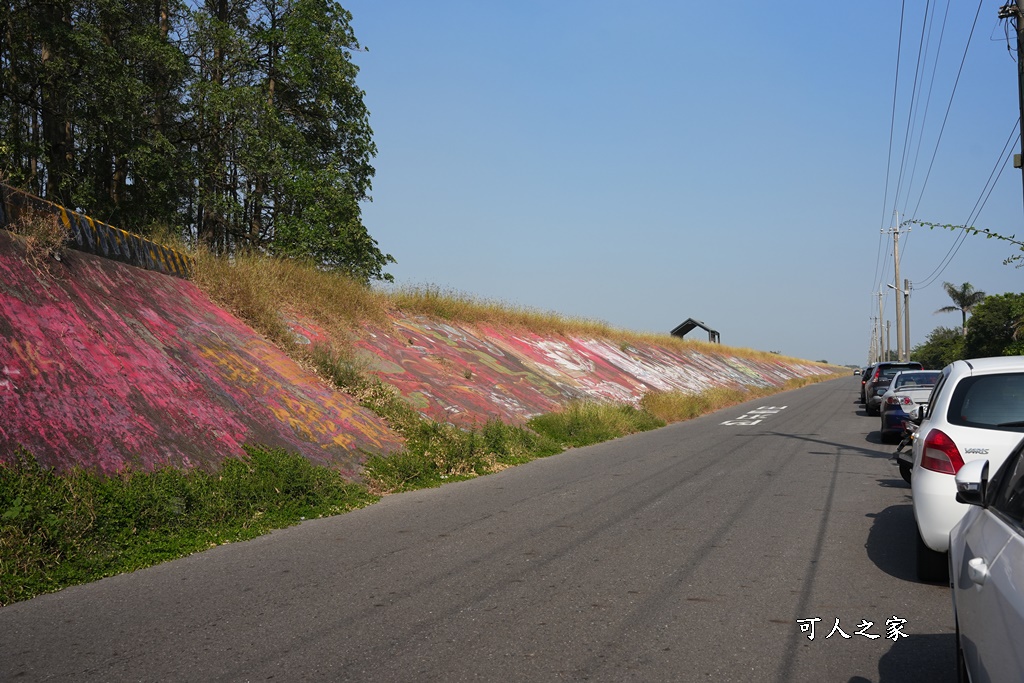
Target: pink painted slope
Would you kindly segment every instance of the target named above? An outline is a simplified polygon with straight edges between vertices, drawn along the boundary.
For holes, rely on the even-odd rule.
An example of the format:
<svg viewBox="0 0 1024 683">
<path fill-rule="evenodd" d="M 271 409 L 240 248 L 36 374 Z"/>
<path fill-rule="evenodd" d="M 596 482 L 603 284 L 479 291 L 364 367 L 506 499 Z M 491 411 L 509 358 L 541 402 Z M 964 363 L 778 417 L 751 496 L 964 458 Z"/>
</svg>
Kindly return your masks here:
<svg viewBox="0 0 1024 683">
<path fill-rule="evenodd" d="M 315 463 L 335 465 L 355 477 L 366 452 L 390 452 L 400 448 L 400 440 L 375 416 L 356 405 L 350 397 L 329 388 L 243 324 L 210 302 L 195 286 L 186 281 L 73 251 L 46 276 L 28 266 L 17 242 L 0 229 L 0 459 L 10 459 L 19 444 L 32 452 L 42 463 L 61 469 L 76 465 L 111 473 L 128 466 L 149 470 L 162 465 L 181 466 L 212 465 L 227 457 L 242 455 L 242 444 L 261 443 L 299 451 Z"/>
</svg>

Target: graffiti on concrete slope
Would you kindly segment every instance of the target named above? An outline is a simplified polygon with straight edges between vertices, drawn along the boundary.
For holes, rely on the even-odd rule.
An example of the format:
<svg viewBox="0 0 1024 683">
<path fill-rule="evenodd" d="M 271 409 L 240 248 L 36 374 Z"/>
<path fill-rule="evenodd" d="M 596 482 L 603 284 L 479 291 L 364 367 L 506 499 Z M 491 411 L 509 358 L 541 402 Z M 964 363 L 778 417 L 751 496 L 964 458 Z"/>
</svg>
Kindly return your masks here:
<svg viewBox="0 0 1024 683">
<path fill-rule="evenodd" d="M 638 404 L 643 395 L 651 390 L 696 393 L 715 387 L 757 387 L 778 386 L 790 379 L 823 374 L 822 368 L 809 364 L 712 355 L 692 349 L 680 350 L 648 344 L 617 345 L 602 339 L 548 336 L 485 325 L 439 324 L 423 317 L 395 315 L 392 328 L 368 327 L 357 343 L 371 372 L 400 392 L 412 406 L 430 418 L 468 426 L 496 418 L 519 424 L 535 415 L 556 410 L 576 399 Z"/>
<path fill-rule="evenodd" d="M 0 231 L 0 410 L 0 459 L 10 456 L 19 444 L 30 450 L 45 465 L 63 468 L 79 465 L 110 473 L 129 465 L 145 470 L 161 466 L 212 466 L 225 457 L 241 455 L 243 444 L 259 443 L 296 450 L 317 463 L 331 464 L 355 476 L 367 452 L 388 452 L 400 449 L 400 441 L 380 420 L 341 393 L 333 391 L 239 321 L 215 306 L 191 283 L 84 254 L 69 254 L 54 277 L 37 273 L 25 264 L 7 232 Z"/>
</svg>

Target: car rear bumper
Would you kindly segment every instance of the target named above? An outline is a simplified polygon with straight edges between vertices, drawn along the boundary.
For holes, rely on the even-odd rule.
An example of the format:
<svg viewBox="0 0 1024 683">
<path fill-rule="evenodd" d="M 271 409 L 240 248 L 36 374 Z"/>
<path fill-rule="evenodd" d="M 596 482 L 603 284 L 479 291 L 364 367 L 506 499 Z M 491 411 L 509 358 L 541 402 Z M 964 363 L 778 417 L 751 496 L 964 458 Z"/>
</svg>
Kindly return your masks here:
<svg viewBox="0 0 1024 683">
<path fill-rule="evenodd" d="M 929 548 L 938 552 L 946 552 L 949 548 L 949 533 L 965 514 L 969 506 L 956 501 L 956 488 L 954 475 L 938 473 L 918 466 L 914 467 L 911 480 L 913 508 L 915 519 L 922 539 Z"/>
</svg>

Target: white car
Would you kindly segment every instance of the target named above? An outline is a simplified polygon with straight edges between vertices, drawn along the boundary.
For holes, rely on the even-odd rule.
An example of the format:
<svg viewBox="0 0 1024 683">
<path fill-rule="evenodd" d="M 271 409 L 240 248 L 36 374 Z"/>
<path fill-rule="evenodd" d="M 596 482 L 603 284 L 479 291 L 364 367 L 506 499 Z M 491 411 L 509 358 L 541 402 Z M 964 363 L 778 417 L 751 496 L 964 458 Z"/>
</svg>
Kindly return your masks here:
<svg viewBox="0 0 1024 683">
<path fill-rule="evenodd" d="M 958 498 L 970 508 L 950 533 L 949 564 L 957 638 L 958 680 L 975 683 L 1024 680 L 1024 651 L 1020 647 L 1020 635 L 1024 630 L 1024 531 L 1024 440 L 1013 451 L 1001 468 L 988 481 L 989 463 L 985 460 L 976 460 L 966 464 L 956 475 Z"/>
<path fill-rule="evenodd" d="M 911 477 L 912 501 L 917 530 L 917 574 L 922 581 L 946 581 L 948 574 L 949 533 L 968 509 L 956 500 L 955 474 L 967 461 L 987 459 L 993 469 L 999 467 L 1024 434 L 1024 356 L 958 360 L 945 367 L 933 391 L 921 424 L 913 443 L 913 467 Z"/>
<path fill-rule="evenodd" d="M 926 408 L 929 398 L 941 372 L 934 370 L 905 370 L 894 375 L 887 390 L 882 396 L 880 404 L 880 437 L 883 442 L 899 441 L 905 430 L 905 423 L 921 408 Z"/>
</svg>

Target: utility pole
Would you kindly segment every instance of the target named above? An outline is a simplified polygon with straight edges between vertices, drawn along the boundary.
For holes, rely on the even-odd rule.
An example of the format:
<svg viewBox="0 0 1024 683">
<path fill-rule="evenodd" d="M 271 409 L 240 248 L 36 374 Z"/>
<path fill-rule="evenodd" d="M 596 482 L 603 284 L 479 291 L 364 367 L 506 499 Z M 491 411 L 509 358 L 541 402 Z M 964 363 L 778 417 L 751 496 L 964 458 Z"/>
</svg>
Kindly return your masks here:
<svg viewBox="0 0 1024 683">
<path fill-rule="evenodd" d="M 1009 2 L 1000 8 L 997 16 L 1001 19 L 1012 19 L 1013 25 L 1017 35 L 1017 52 L 1018 90 L 1019 110 L 1024 123 L 1024 22 L 1022 18 L 1024 14 L 1024 0 L 1016 0 L 1016 2 Z M 1021 138 L 1021 152 L 1019 156 L 1021 161 L 1015 164 L 1016 168 L 1021 168 L 1021 164 L 1024 160 L 1024 136 Z M 1024 189 L 1024 173 L 1022 173 L 1022 189 Z"/>
<path fill-rule="evenodd" d="M 893 288 L 897 291 L 896 302 L 896 310 L 895 312 L 896 324 L 897 360 L 901 361 L 905 360 L 903 355 L 902 302 L 899 296 L 900 289 L 899 254 L 899 242 L 900 228 L 898 212 L 894 212 L 895 220 L 895 225 L 891 232 L 893 236 L 893 249 L 895 276 Z"/>
<path fill-rule="evenodd" d="M 884 346 L 884 335 L 882 322 L 884 319 L 882 302 L 884 294 L 880 290 L 878 293 L 879 312 L 878 323 L 878 348 L 879 352 L 878 357 L 879 361 L 884 360 L 883 355 L 882 357 Z"/>
<path fill-rule="evenodd" d="M 875 363 L 877 359 L 877 334 L 876 332 L 878 323 L 876 318 L 872 318 L 872 327 L 869 348 L 868 365 L 871 365 Z"/>
<path fill-rule="evenodd" d="M 891 324 L 891 320 L 886 320 L 885 331 L 885 353 L 884 360 L 888 361 L 892 360 L 890 356 L 891 350 L 890 336 Z"/>
<path fill-rule="evenodd" d="M 903 292 L 904 302 L 904 308 L 905 322 L 904 326 L 905 338 L 905 342 L 904 346 L 906 355 L 905 361 L 910 361 L 910 308 L 909 304 L 910 292 L 910 281 L 905 278 L 903 282 L 904 286 Z"/>
</svg>

